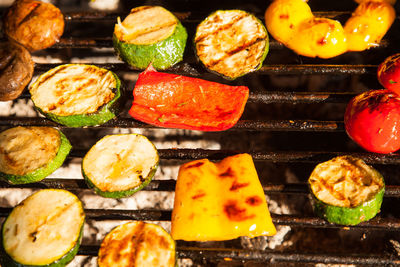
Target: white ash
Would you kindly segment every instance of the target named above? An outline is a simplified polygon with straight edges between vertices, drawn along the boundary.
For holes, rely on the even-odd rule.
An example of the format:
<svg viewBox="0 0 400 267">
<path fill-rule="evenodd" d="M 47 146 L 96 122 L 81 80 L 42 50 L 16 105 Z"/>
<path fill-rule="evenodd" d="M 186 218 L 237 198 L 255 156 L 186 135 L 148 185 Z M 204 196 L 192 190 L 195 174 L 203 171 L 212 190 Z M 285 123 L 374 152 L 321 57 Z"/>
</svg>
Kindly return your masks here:
<svg viewBox="0 0 400 267">
<path fill-rule="evenodd" d="M 88 5 L 89 5 L 90 8 L 97 10 L 108 11 L 112 11 L 117 9 L 119 5 L 119 0 L 90 0 Z"/>
</svg>

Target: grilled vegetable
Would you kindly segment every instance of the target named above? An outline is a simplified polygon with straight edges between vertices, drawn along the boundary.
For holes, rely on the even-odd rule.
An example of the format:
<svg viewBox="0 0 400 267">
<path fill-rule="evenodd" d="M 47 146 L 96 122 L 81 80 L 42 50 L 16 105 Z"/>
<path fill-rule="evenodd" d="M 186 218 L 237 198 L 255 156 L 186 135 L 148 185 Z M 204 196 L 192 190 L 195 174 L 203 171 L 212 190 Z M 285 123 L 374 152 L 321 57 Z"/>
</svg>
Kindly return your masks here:
<svg viewBox="0 0 400 267">
<path fill-rule="evenodd" d="M 400 127 L 399 123 L 400 119 L 400 97 L 396 94 L 389 90 L 373 90 L 363 93 L 355 97 L 348 103 L 344 118 L 345 127 L 348 134 L 355 142 L 368 151 L 380 153 L 390 153 L 396 151 L 400 148 Z"/>
<path fill-rule="evenodd" d="M 2 265 L 9 267 L 33 266 L 54 267 L 60 267 L 65 266 L 73 259 L 77 252 L 81 241 L 85 217 L 82 204 L 75 195 L 65 190 L 49 189 L 45 189 L 37 192 L 27 198 L 12 210 L 3 225 L 2 232 Z"/>
<path fill-rule="evenodd" d="M 312 57 L 329 58 L 337 56 L 347 51 L 346 38 L 342 25 L 338 21 L 325 18 L 319 18 L 313 17 L 313 18 L 304 20 L 303 22 L 299 24 L 295 31 L 294 37 L 288 41 L 288 47 L 295 51 L 297 53 L 304 56 Z"/>
<path fill-rule="evenodd" d="M 373 0 L 376 2 L 385 2 L 389 3 L 393 5 L 396 3 L 396 0 Z M 360 3 L 370 1 L 372 0 L 355 0 L 355 2 Z"/>
<path fill-rule="evenodd" d="M 388 2 L 394 1 L 376 0 L 356 1 L 361 3 L 346 23 L 344 27 L 337 21 L 325 18 L 313 17 L 310 9 L 306 1 L 300 0 L 274 0 L 267 9 L 265 15 L 266 26 L 274 38 L 293 50 L 300 55 L 311 57 L 331 58 L 349 51 L 362 51 L 378 44 L 393 23 L 395 16 L 395 10 Z"/>
<path fill-rule="evenodd" d="M 4 18 L 4 30 L 7 36 L 8 36 L 25 46 L 28 50 L 33 51 L 44 49 L 53 45 L 59 40 L 64 30 L 64 17 L 60 10 L 52 4 L 33 0 L 16 0 L 12 6 L 6 11 Z"/>
<path fill-rule="evenodd" d="M 244 11 L 238 10 L 227 10 L 223 11 L 218 11 L 213 13 L 200 23 L 197 28 L 194 41 L 197 56 L 207 69 L 217 73 L 228 79 L 234 79 L 260 68 L 268 52 L 269 46 L 269 41 L 267 31 L 261 22 L 254 16 Z"/>
<path fill-rule="evenodd" d="M 309 6 L 305 1 L 301 0 L 274 0 L 271 4 L 267 9 L 265 13 L 265 22 L 269 33 L 278 41 L 286 45 L 287 46 L 289 41 L 295 36 L 296 29 L 300 23 L 307 19 L 313 18 L 313 15 Z"/>
<path fill-rule="evenodd" d="M 134 98 L 129 114 L 134 118 L 147 123 L 163 127 L 168 127 L 208 131 L 220 131 L 225 130 L 233 126 L 238 120 L 243 112 L 249 93 L 249 89 L 244 86 L 230 86 L 193 78 L 177 75 L 164 73 L 155 71 L 151 66 L 141 74 L 140 73 L 133 92 Z"/>
<path fill-rule="evenodd" d="M 129 196 L 140 190 L 148 184 L 149 184 L 155 173 L 157 168 L 159 159 L 157 151 L 154 145 L 145 136 L 134 134 L 123 134 L 119 135 L 110 135 L 103 138 L 94 145 L 85 156 L 82 163 L 82 173 L 89 186 L 94 189 L 96 193 L 104 197 L 116 198 L 120 198 Z"/>
<path fill-rule="evenodd" d="M 246 154 L 241 154 L 225 158 L 221 162 L 214 164 L 206 159 L 198 160 L 184 164 L 180 167 L 175 192 L 175 198 L 171 224 L 171 235 L 175 240 L 182 239 L 188 241 L 212 241 L 233 239 L 241 236 L 256 237 L 254 236 L 274 235 L 276 231 L 270 216 L 265 198 L 264 192 L 259 181 L 254 164 L 250 155 Z"/>
<path fill-rule="evenodd" d="M 169 234 L 161 227 L 157 225 L 140 221 L 134 221 L 119 226 L 115 228 L 109 233 L 105 237 L 101 245 L 98 256 L 98 263 L 99 267 L 111 267 L 115 266 L 124 267 L 136 267 L 140 266 L 155 267 L 175 267 L 175 242 Z"/>
<path fill-rule="evenodd" d="M 121 59 L 131 66 L 136 69 L 145 69 L 151 63 L 156 69 L 166 69 L 182 60 L 187 38 L 187 34 L 186 30 L 175 16 L 165 9 L 159 6 L 142 6 L 133 9 L 122 23 L 118 17 L 118 22 L 115 26 L 113 40 L 115 50 Z"/>
<path fill-rule="evenodd" d="M 16 127 L 4 131 L 0 133 L 0 178 L 8 181 L 9 183 L 16 184 L 30 183 L 40 181 L 60 167 L 71 150 L 71 144 L 62 132 L 50 127 Z"/>
<path fill-rule="evenodd" d="M 17 43 L 12 41 L 6 42 L 0 42 L 0 101 L 6 101 L 16 99 L 22 92 L 31 80 L 33 74 L 34 66 L 30 53 L 22 46 Z"/>
<path fill-rule="evenodd" d="M 378 68 L 377 75 L 379 82 L 386 88 L 394 92 L 399 95 L 400 95 L 400 55 L 399 53 L 391 56 L 387 58 L 380 64 Z"/>
<path fill-rule="evenodd" d="M 313 195 L 313 202 L 315 213 L 329 222 L 344 225 L 355 225 L 373 218 L 380 210 L 384 192 L 384 182 L 383 178 L 379 172 L 366 164 L 360 159 L 349 156 L 341 156 L 317 165 L 313 171 L 308 181 Z"/>
<path fill-rule="evenodd" d="M 383 37 L 389 29 L 394 21 L 396 15 L 393 7 L 388 3 L 383 1 L 379 2 L 375 1 L 365 1 L 360 4 L 352 15 L 347 21 L 344 27 L 347 39 L 348 51 L 362 51 L 373 46 L 377 46 Z"/>
<path fill-rule="evenodd" d="M 79 64 L 65 64 L 52 69 L 40 76 L 29 88 L 32 100 L 36 108 L 44 115 L 51 120 L 70 127 L 94 126 L 102 124 L 115 117 L 119 113 L 122 100 L 121 93 L 122 93 L 121 82 L 114 72 L 91 65 Z"/>
</svg>

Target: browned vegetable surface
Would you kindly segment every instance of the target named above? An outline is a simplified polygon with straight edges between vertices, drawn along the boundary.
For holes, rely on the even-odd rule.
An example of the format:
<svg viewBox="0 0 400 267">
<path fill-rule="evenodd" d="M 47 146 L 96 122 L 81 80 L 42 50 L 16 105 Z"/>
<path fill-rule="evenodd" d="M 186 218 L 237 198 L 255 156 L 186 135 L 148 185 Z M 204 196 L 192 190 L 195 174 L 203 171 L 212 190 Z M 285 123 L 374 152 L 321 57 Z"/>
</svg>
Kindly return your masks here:
<svg viewBox="0 0 400 267">
<path fill-rule="evenodd" d="M 33 74 L 34 66 L 30 53 L 22 46 L 12 41 L 6 42 L 0 42 L 0 101 L 5 101 L 12 100 L 18 97 L 31 80 Z"/>
<path fill-rule="evenodd" d="M 32 51 L 44 49 L 51 46 L 59 40 L 64 30 L 64 16 L 58 8 L 51 4 L 33 0 L 16 0 L 13 4 L 6 12 L 4 18 L 4 32 L 10 37 L 25 46 L 28 50 Z"/>
</svg>

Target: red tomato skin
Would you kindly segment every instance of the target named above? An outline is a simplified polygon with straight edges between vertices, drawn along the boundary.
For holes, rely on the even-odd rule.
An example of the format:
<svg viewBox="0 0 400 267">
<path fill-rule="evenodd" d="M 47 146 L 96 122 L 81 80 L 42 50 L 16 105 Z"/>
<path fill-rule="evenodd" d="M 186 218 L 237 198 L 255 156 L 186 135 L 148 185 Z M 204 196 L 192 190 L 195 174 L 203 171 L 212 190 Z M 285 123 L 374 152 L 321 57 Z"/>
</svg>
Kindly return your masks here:
<svg viewBox="0 0 400 267">
<path fill-rule="evenodd" d="M 387 89 L 391 90 L 396 93 L 400 95 L 400 53 L 391 56 L 385 59 L 378 67 L 377 76 L 380 83 Z"/>
<path fill-rule="evenodd" d="M 400 149 L 400 97 L 389 90 L 371 90 L 358 95 L 351 100 L 347 106 L 344 119 L 345 127 L 347 135 L 367 151 L 379 153 L 390 153 Z"/>
</svg>

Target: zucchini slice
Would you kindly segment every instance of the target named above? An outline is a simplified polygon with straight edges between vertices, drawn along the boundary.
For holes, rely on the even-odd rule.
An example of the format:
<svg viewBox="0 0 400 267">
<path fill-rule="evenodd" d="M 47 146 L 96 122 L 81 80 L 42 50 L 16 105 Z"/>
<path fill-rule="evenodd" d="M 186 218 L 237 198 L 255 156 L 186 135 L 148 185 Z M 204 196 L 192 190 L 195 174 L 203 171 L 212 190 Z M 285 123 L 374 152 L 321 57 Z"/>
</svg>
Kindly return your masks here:
<svg viewBox="0 0 400 267">
<path fill-rule="evenodd" d="M 340 156 L 326 162 L 318 164 L 312 173 L 308 181 L 313 195 L 313 204 L 315 213 L 321 217 L 332 223 L 343 225 L 355 225 L 372 218 L 379 212 L 383 198 L 385 185 L 382 175 L 376 170 L 360 159 L 349 156 Z"/>
<path fill-rule="evenodd" d="M 196 52 L 197 56 L 207 69 L 217 73 L 228 79 L 234 79 L 260 68 L 269 50 L 269 40 L 267 31 L 262 23 L 254 16 L 242 10 L 222 10 L 213 13 L 200 23 L 197 29 L 194 40 Z"/>
<path fill-rule="evenodd" d="M 61 166 L 69 153 L 71 149 L 71 144 L 62 132 L 52 127 L 14 127 L 6 130 L 0 133 L 0 178 L 6 180 L 10 183 L 15 184 L 33 183 L 43 179 Z"/>
<path fill-rule="evenodd" d="M 99 267 L 112 267 L 116 266 L 123 267 L 143 266 L 150 267 L 174 267 L 176 262 L 175 242 L 169 234 L 161 227 L 157 225 L 140 221 L 134 221 L 116 227 L 111 232 L 107 234 L 102 243 L 98 255 L 98 263 Z"/>
<path fill-rule="evenodd" d="M 65 64 L 52 69 L 40 76 L 29 88 L 32 100 L 36 108 L 44 115 L 51 120 L 70 127 L 74 127 L 93 126 L 102 124 L 115 117 L 119 113 L 122 99 L 121 95 L 122 93 L 121 83 L 117 75 L 110 71 L 93 65 L 77 64 Z"/>
<path fill-rule="evenodd" d="M 83 158 L 82 167 L 82 173 L 89 187 L 93 188 L 96 193 L 104 197 L 119 198 L 130 196 L 144 187 L 149 184 L 155 173 L 158 166 L 159 158 L 157 150 L 153 144 L 144 136 L 136 134 L 121 134 L 119 135 L 110 135 L 106 136 L 97 142 L 88 152 Z"/>
<path fill-rule="evenodd" d="M 55 189 L 45 189 L 37 192 L 27 198 L 14 208 L 3 224 L 2 233 L 2 258 L 4 266 L 34 266 L 59 267 L 67 265 L 74 257 L 78 250 L 81 241 L 85 217 L 81 201 L 73 194 L 65 190 Z"/>
<path fill-rule="evenodd" d="M 113 40 L 114 47 L 116 52 L 120 58 L 135 69 L 146 69 L 150 63 L 157 69 L 166 69 L 182 60 L 187 38 L 187 34 L 186 30 L 175 16 L 170 12 L 159 6 L 141 6 L 131 10 L 130 14 L 121 22 L 120 17 L 114 29 Z"/>
</svg>

